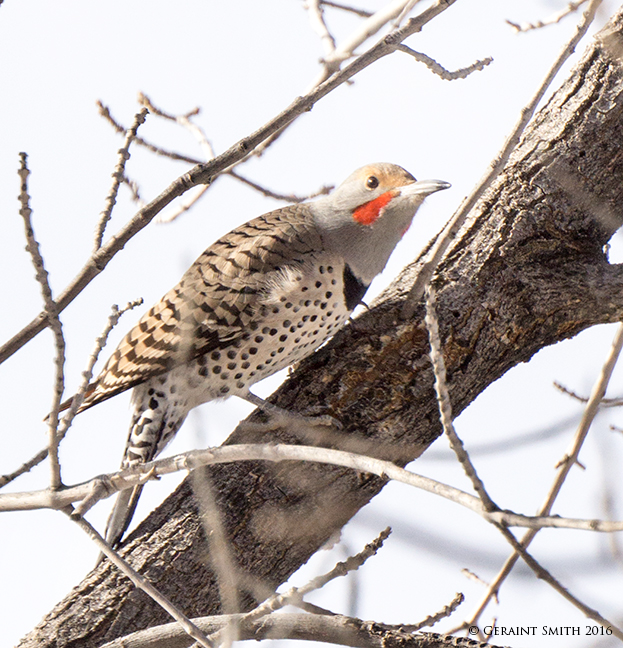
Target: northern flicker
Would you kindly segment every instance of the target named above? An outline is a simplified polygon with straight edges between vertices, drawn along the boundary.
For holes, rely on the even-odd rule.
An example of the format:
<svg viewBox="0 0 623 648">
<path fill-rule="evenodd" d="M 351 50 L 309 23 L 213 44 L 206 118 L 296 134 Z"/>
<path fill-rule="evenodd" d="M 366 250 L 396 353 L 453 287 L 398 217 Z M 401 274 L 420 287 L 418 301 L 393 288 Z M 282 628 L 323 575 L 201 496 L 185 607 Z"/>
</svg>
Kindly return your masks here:
<svg viewBox="0 0 623 648">
<path fill-rule="evenodd" d="M 358 169 L 330 195 L 312 202 L 284 207 L 254 219 L 237 228 L 208 247 L 171 291 L 149 310 L 119 344 L 94 383 L 90 385 L 80 412 L 133 387 L 133 413 L 121 468 L 153 460 L 173 438 L 191 409 L 205 402 L 235 395 L 261 406 L 263 402 L 248 391 L 254 383 L 306 357 L 333 335 L 348 319 L 375 276 L 381 272 L 425 197 L 451 185 L 439 180 L 418 181 L 402 167 L 381 162 Z M 111 546 L 117 546 L 131 519 L 142 487 L 120 492 L 108 523 L 106 537 Z"/>
</svg>

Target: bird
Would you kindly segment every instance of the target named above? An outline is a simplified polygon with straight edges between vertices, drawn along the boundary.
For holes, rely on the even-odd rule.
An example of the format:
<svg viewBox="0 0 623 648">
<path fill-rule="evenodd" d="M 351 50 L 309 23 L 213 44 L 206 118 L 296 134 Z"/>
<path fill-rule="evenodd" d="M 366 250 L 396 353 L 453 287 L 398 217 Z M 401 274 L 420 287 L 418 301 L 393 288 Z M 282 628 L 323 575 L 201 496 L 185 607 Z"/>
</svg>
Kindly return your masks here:
<svg viewBox="0 0 623 648">
<path fill-rule="evenodd" d="M 407 170 L 394 164 L 374 163 L 355 170 L 334 192 L 317 200 L 286 206 L 248 221 L 210 245 L 181 278 L 180 282 L 152 307 L 124 337 L 87 390 L 79 412 L 132 388 L 130 428 L 121 465 L 122 469 L 153 460 L 168 445 L 182 425 L 190 410 L 206 402 L 236 395 L 264 409 L 269 414 L 278 410 L 249 391 L 253 384 L 310 355 L 347 322 L 374 278 L 381 272 L 426 196 L 451 186 L 442 180 L 417 181 Z M 106 539 L 111 548 L 118 547 L 134 513 L 143 486 L 120 491 L 107 524 Z"/>
</svg>

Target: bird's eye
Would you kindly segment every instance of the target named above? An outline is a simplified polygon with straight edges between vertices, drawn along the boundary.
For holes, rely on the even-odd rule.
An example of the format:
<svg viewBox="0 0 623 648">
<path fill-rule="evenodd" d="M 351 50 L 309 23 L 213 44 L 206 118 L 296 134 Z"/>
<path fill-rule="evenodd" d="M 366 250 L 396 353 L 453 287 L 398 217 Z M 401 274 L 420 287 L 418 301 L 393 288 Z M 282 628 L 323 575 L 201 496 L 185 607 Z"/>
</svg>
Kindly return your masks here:
<svg viewBox="0 0 623 648">
<path fill-rule="evenodd" d="M 378 178 L 374 176 L 371 176 L 367 178 L 366 182 L 366 186 L 370 189 L 374 189 L 378 187 L 379 183 L 379 182 Z"/>
</svg>

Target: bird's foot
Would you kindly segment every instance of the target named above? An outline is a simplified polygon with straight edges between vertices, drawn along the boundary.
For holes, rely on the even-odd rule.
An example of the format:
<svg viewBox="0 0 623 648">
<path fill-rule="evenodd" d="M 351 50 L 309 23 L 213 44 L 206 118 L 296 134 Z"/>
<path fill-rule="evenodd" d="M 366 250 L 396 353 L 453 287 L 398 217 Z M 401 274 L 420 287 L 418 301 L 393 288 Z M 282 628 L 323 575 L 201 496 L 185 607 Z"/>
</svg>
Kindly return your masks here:
<svg viewBox="0 0 623 648">
<path fill-rule="evenodd" d="M 246 421 L 241 422 L 240 426 L 246 431 L 268 431 L 282 428 L 301 427 L 306 429 L 312 427 L 334 428 L 340 431 L 343 427 L 340 421 L 329 415 L 301 414 L 301 413 L 289 411 L 270 403 L 251 393 L 249 393 L 243 398 L 260 409 L 269 417 L 269 421 L 262 423 L 258 423 Z"/>
</svg>

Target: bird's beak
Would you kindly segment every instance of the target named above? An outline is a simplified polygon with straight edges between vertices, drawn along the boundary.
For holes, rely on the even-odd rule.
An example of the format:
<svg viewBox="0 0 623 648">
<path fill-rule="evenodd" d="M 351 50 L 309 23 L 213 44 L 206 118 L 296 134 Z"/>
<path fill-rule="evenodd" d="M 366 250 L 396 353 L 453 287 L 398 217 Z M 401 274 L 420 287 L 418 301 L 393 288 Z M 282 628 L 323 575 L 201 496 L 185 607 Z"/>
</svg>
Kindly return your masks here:
<svg viewBox="0 0 623 648">
<path fill-rule="evenodd" d="M 422 180 L 404 186 L 400 188 L 400 196 L 419 196 L 424 197 L 438 191 L 447 189 L 451 187 L 451 184 L 445 181 L 437 180 Z"/>
</svg>

